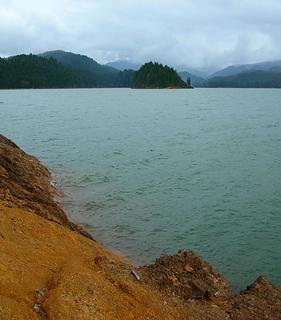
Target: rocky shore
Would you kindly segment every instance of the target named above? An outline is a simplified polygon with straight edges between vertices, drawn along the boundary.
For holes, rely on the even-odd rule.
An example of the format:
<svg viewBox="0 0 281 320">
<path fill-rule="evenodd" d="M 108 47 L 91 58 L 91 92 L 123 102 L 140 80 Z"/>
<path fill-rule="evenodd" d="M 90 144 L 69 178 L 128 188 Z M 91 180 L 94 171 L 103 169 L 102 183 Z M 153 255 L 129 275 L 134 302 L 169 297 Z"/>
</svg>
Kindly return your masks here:
<svg viewBox="0 0 281 320">
<path fill-rule="evenodd" d="M 71 222 L 55 200 L 56 191 L 50 182 L 50 172 L 36 158 L 27 154 L 10 140 L 0 134 L 0 315 L 0 319 L 50 319 L 55 320 L 78 319 L 121 319 L 151 320 L 162 319 L 215 319 L 251 320 L 262 319 L 281 319 L 281 288 L 270 283 L 263 275 L 241 293 L 233 294 L 226 279 L 213 269 L 211 265 L 191 251 L 180 251 L 172 256 L 162 256 L 151 265 L 137 267 L 96 242 L 83 228 Z"/>
</svg>

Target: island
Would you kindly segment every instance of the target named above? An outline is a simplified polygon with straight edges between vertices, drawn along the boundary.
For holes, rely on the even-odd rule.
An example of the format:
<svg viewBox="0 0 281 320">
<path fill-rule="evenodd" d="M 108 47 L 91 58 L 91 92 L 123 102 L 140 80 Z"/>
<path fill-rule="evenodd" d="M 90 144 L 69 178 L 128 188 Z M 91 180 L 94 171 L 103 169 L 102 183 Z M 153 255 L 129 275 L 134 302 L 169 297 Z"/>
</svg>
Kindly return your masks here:
<svg viewBox="0 0 281 320">
<path fill-rule="evenodd" d="M 192 88 L 190 79 L 189 77 L 185 83 L 182 79 L 177 73 L 174 69 L 166 65 L 165 66 L 159 63 L 155 62 L 148 62 L 141 66 L 141 67 L 135 74 L 133 80 L 133 88 L 144 89 L 163 89 L 161 88 L 190 89 Z"/>
</svg>

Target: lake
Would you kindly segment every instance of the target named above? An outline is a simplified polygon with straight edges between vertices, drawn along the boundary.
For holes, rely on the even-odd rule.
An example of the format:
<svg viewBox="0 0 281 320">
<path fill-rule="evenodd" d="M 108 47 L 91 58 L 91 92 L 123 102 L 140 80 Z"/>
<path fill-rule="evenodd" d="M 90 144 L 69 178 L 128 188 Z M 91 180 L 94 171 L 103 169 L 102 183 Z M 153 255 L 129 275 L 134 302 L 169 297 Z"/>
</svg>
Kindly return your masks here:
<svg viewBox="0 0 281 320">
<path fill-rule="evenodd" d="M 281 285 L 281 108 L 281 90 L 269 89 L 215 89 L 169 90 L 95 89 L 54 90 L 16 90 L 0 91 L 0 132 L 13 140 L 27 152 L 35 155 L 52 170 L 57 186 L 65 191 L 65 195 L 60 201 L 71 218 L 85 225 L 95 238 L 138 263 L 149 263 L 162 253 L 174 253 L 181 248 L 192 249 L 202 256 L 227 277 L 235 290 L 243 288 L 261 274 L 266 274 L 271 281 Z"/>
</svg>

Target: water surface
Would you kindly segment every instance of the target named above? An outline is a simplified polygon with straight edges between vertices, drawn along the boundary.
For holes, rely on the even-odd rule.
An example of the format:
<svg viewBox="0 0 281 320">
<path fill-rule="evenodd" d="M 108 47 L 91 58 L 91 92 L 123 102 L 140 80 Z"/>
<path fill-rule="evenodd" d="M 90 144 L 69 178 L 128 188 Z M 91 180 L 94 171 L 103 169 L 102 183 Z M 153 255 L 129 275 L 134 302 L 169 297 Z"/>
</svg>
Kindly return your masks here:
<svg viewBox="0 0 281 320">
<path fill-rule="evenodd" d="M 86 225 L 98 240 L 140 263 L 153 261 L 160 253 L 173 253 L 182 247 L 196 251 L 210 262 L 230 280 L 234 288 L 242 288 L 262 273 L 268 275 L 269 279 L 281 285 L 281 221 L 280 217 L 281 199 L 281 125 L 281 91 L 272 89 L 211 89 L 177 90 L 83 89 L 71 90 L 28 90 L 0 91 L 0 132 L 17 142 L 24 150 L 37 156 L 53 170 L 56 180 L 67 194 L 61 201 L 72 218 Z"/>
</svg>

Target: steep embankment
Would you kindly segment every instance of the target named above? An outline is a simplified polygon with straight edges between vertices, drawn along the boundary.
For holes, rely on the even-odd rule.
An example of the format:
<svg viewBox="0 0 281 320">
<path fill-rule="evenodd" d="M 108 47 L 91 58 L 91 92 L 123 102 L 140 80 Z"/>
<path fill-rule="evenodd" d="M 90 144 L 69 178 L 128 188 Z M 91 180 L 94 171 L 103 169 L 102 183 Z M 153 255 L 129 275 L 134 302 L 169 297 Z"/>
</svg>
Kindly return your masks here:
<svg viewBox="0 0 281 320">
<path fill-rule="evenodd" d="M 137 268 L 86 236 L 81 229 L 69 221 L 65 214 L 54 200 L 55 191 L 51 185 L 49 172 L 38 160 L 22 151 L 12 142 L 0 135 L 0 315 L 0 319 L 51 319 L 55 320 L 72 319 L 144 319 L 258 319 L 281 319 L 281 289 L 267 282 L 266 278 L 261 278 L 243 293 L 233 296 L 225 279 L 213 270 L 211 266 L 193 253 L 183 251 L 173 256 L 167 256 L 157 259 L 155 264 Z"/>
<path fill-rule="evenodd" d="M 25 153 L 18 146 L 8 139 L 0 134 L 0 200 L 4 205 L 27 209 L 38 214 L 46 219 L 54 221 L 66 226 L 72 230 L 76 230 L 85 235 L 91 238 L 89 234 L 79 226 L 76 225 L 69 220 L 64 212 L 54 199 L 56 191 L 50 182 L 51 178 L 50 172 L 34 157 Z"/>
</svg>

